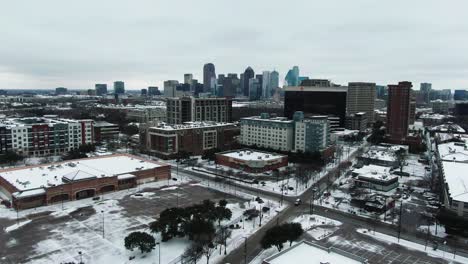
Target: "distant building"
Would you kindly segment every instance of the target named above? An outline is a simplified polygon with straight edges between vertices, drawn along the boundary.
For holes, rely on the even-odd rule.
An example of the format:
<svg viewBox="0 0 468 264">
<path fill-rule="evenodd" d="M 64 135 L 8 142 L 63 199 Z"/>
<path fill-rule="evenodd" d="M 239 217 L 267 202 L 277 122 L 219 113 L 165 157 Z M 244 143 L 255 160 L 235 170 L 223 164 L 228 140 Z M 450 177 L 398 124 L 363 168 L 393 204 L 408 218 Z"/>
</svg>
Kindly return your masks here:
<svg viewBox="0 0 468 264">
<path fill-rule="evenodd" d="M 467 91 L 465 90 L 456 90 L 454 91 L 454 95 L 453 99 L 456 101 L 463 101 L 467 99 L 468 98 L 467 95 Z"/>
<path fill-rule="evenodd" d="M 115 81 L 114 84 L 114 94 L 118 95 L 125 94 L 125 85 L 123 81 Z"/>
<path fill-rule="evenodd" d="M 435 113 L 444 114 L 448 114 L 451 105 L 449 101 L 443 101 L 439 99 L 437 100 L 431 101 L 432 111 Z"/>
<path fill-rule="evenodd" d="M 306 79 L 302 81 L 301 80 L 300 86 L 315 87 L 330 87 L 334 86 L 329 79 Z"/>
<path fill-rule="evenodd" d="M 181 124 L 187 122 L 209 121 L 218 122 L 231 122 L 232 118 L 232 99 L 215 97 L 201 97 L 197 98 L 193 97 L 176 97 L 174 98 L 168 98 L 166 103 L 167 113 L 167 122 L 170 124 Z"/>
<path fill-rule="evenodd" d="M 288 86 L 299 86 L 299 67 L 297 66 L 295 66 L 287 72 L 285 79 L 285 85 Z"/>
<path fill-rule="evenodd" d="M 388 88 L 387 86 L 377 85 L 376 86 L 376 98 L 379 99 L 386 101 L 388 96 Z"/>
<path fill-rule="evenodd" d="M 250 99 L 250 80 L 255 77 L 255 75 L 254 70 L 250 67 L 249 67 L 244 71 L 243 78 L 243 95 L 245 96 L 249 96 Z"/>
<path fill-rule="evenodd" d="M 368 165 L 370 164 L 388 167 L 392 167 L 394 168 L 398 167 L 398 162 L 395 156 L 395 152 L 403 148 L 408 154 L 409 147 L 403 145 L 383 144 L 380 145 L 375 145 L 370 147 L 367 152 L 366 152 L 359 157 L 358 156 L 358 160 L 364 164 Z"/>
<path fill-rule="evenodd" d="M 141 89 L 141 96 L 147 96 L 148 94 L 148 90 L 146 89 Z"/>
<path fill-rule="evenodd" d="M 168 80 L 164 82 L 164 97 L 175 97 L 176 95 L 176 88 L 179 83 L 177 80 Z"/>
<path fill-rule="evenodd" d="M 103 96 L 107 94 L 108 93 L 107 88 L 107 84 L 95 84 L 95 89 L 97 97 L 98 96 Z"/>
<path fill-rule="evenodd" d="M 239 128 L 230 123 L 202 122 L 188 122 L 184 124 L 170 125 L 164 123 L 160 123 L 155 126 L 150 127 L 145 130 L 145 144 L 148 151 L 157 156 L 163 158 L 174 158 L 179 152 L 183 151 L 192 155 L 202 155 L 205 151 L 213 149 L 218 149 L 222 150 L 229 149 L 235 141 L 235 137 L 239 136 Z"/>
<path fill-rule="evenodd" d="M 273 96 L 273 95 L 275 91 L 279 86 L 279 73 L 275 70 L 270 73 L 270 81 L 269 85 L 270 87 L 269 91 L 270 97 Z"/>
<path fill-rule="evenodd" d="M 388 95 L 387 116 L 387 133 L 390 138 L 394 140 L 404 140 L 408 134 L 408 130 L 410 114 L 411 89 L 412 85 L 411 82 L 401 82 L 397 85 L 389 85 Z"/>
<path fill-rule="evenodd" d="M 93 134 L 93 120 L 81 120 L 63 119 L 56 116 L 45 116 L 43 117 L 36 117 L 14 118 L 0 119 L 0 153 L 4 153 L 10 151 L 15 152 L 21 155 L 30 156 L 36 156 L 59 155 L 75 149 L 84 144 L 93 144 L 95 140 Z"/>
<path fill-rule="evenodd" d="M 409 120 L 408 118 L 409 125 L 413 125 L 415 123 L 416 117 L 416 99 L 415 94 L 413 90 L 411 90 L 410 93 L 410 99 L 409 116 Z"/>
<path fill-rule="evenodd" d="M 375 83 L 355 82 L 350 82 L 348 85 L 348 89 L 346 98 L 347 106 L 347 115 L 353 115 L 357 113 L 366 113 L 367 120 L 371 125 L 374 121 L 374 112 L 376 95 L 376 87 Z M 362 125 L 367 126 L 367 123 Z"/>
<path fill-rule="evenodd" d="M 251 101 L 255 101 L 260 99 L 260 97 L 259 95 L 262 88 L 261 85 L 261 81 L 257 78 L 251 78 L 249 81 L 248 87 L 249 89 L 249 100 Z"/>
<path fill-rule="evenodd" d="M 338 127 L 345 127 L 346 113 L 346 107 L 347 87 L 328 87 L 306 86 L 301 86 L 297 87 L 285 87 L 284 114 L 287 118 L 292 119 L 295 111 L 302 111 L 306 116 L 311 115 L 324 115 L 336 117 L 338 122 Z M 316 83 L 323 84 L 327 84 L 328 80 L 326 81 Z"/>
<path fill-rule="evenodd" d="M 192 83 L 193 78 L 193 74 L 189 73 L 185 74 L 184 75 L 184 83 L 187 84 L 191 85 Z"/>
<path fill-rule="evenodd" d="M 154 96 L 161 95 L 161 92 L 160 92 L 158 87 L 156 86 L 152 86 L 148 87 L 148 95 L 150 96 Z"/>
<path fill-rule="evenodd" d="M 263 71 L 262 76 L 263 76 L 262 83 L 262 98 L 267 99 L 271 97 L 271 72 L 269 71 Z"/>
<path fill-rule="evenodd" d="M 429 104 L 431 100 L 430 97 L 430 96 L 432 89 L 432 84 L 430 83 L 421 83 L 420 86 L 420 91 L 423 101 L 425 104 Z"/>
<path fill-rule="evenodd" d="M 144 123 L 157 121 L 158 122 L 165 122 L 166 120 L 166 112 L 165 108 L 157 107 L 141 107 L 143 108 L 139 108 L 129 109 L 127 113 L 127 119 L 135 121 L 139 123 Z"/>
<path fill-rule="evenodd" d="M 204 93 L 211 92 L 214 87 L 213 84 L 213 79 L 216 79 L 215 67 L 214 64 L 210 63 L 208 63 L 204 65 L 203 70 L 203 83 L 204 87 L 203 91 Z"/>
<path fill-rule="evenodd" d="M 58 95 L 64 95 L 68 93 L 68 92 L 67 88 L 61 87 L 59 87 L 55 89 L 55 94 Z"/>
<path fill-rule="evenodd" d="M 96 142 L 109 141 L 110 139 L 110 141 L 118 139 L 120 130 L 118 125 L 114 124 L 104 121 L 96 121 L 94 125 L 94 137 Z"/>
</svg>

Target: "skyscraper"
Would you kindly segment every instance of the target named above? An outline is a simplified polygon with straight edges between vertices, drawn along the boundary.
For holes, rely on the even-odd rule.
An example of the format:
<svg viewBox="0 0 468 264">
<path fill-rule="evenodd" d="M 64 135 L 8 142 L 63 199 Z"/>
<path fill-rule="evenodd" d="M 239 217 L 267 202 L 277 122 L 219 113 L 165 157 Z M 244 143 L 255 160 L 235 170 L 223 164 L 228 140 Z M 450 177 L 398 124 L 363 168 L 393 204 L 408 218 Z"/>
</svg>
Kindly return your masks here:
<svg viewBox="0 0 468 264">
<path fill-rule="evenodd" d="M 421 95 L 425 104 L 429 104 L 430 102 L 430 95 L 432 88 L 432 84 L 430 83 L 421 83 L 420 85 L 420 89 Z"/>
<path fill-rule="evenodd" d="M 297 86 L 300 84 L 299 81 L 299 67 L 297 66 L 295 66 L 287 72 L 285 79 L 285 85 L 290 86 Z"/>
<path fill-rule="evenodd" d="M 187 73 L 188 74 L 184 74 L 184 83 L 187 84 L 191 85 L 192 84 L 193 74 Z"/>
<path fill-rule="evenodd" d="M 387 116 L 387 133 L 391 139 L 396 140 L 404 140 L 408 134 L 408 130 L 410 113 L 410 106 L 412 82 L 399 82 L 399 85 L 388 85 L 388 93 Z"/>
<path fill-rule="evenodd" d="M 208 63 L 204 65 L 203 70 L 203 83 L 204 87 L 203 92 L 211 92 L 214 87 L 211 86 L 216 83 L 213 83 L 213 78 L 216 79 L 215 67 L 214 64 L 210 63 Z"/>
<path fill-rule="evenodd" d="M 123 81 L 115 81 L 114 84 L 114 93 L 118 95 L 119 94 L 125 94 L 125 85 Z"/>
<path fill-rule="evenodd" d="M 244 96 L 248 96 L 250 97 L 249 93 L 250 93 L 249 83 L 251 78 L 254 78 L 255 76 L 254 70 L 249 66 L 244 72 L 243 77 L 243 94 Z"/>
<path fill-rule="evenodd" d="M 271 97 L 274 93 L 275 89 L 279 87 L 279 73 L 275 70 L 271 72 L 270 77 L 270 82 L 269 84 L 270 86 L 269 93 Z"/>
<path fill-rule="evenodd" d="M 261 83 L 259 79 L 257 78 L 250 78 L 248 88 L 249 86 L 249 100 L 252 101 L 258 100 L 261 98 L 257 95 L 259 95 L 259 90 L 261 90 Z"/>
<path fill-rule="evenodd" d="M 271 77 L 271 72 L 269 71 L 263 71 L 263 75 L 262 92 L 262 97 L 265 99 L 267 99 L 271 97 L 271 83 L 270 85 Z"/>
<path fill-rule="evenodd" d="M 356 82 L 351 82 L 348 84 L 347 103 L 347 114 L 348 116 L 356 114 L 356 113 L 365 112 L 366 118 L 369 124 L 372 124 L 374 121 L 374 107 L 376 96 L 376 83 Z"/>
<path fill-rule="evenodd" d="M 107 84 L 95 84 L 95 91 L 97 96 L 102 96 L 107 94 Z"/>
<path fill-rule="evenodd" d="M 160 95 L 160 92 L 158 87 L 156 86 L 152 86 L 148 87 L 148 95 L 151 96 Z"/>
<path fill-rule="evenodd" d="M 164 82 L 164 97 L 175 97 L 176 95 L 176 88 L 179 83 L 177 80 L 169 80 Z"/>
<path fill-rule="evenodd" d="M 467 97 L 467 92 L 468 91 L 464 90 L 458 89 L 460 90 L 455 90 L 454 93 L 453 99 L 457 101 L 464 101 Z"/>
</svg>

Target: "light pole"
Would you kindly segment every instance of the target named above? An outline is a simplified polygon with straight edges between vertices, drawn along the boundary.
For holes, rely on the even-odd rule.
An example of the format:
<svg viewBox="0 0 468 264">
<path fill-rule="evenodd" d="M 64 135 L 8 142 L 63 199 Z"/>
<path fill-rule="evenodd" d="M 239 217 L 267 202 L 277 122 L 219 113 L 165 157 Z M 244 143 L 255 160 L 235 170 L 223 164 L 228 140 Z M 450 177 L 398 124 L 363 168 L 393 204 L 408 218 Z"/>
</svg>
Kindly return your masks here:
<svg viewBox="0 0 468 264">
<path fill-rule="evenodd" d="M 162 243 L 158 242 L 156 244 L 158 247 L 158 264 L 162 263 L 161 262 L 161 244 Z"/>
<path fill-rule="evenodd" d="M 247 264 L 247 237 L 243 237 L 244 239 L 244 264 Z"/>
<path fill-rule="evenodd" d="M 101 210 L 102 216 L 102 236 L 104 239 L 105 235 L 105 227 L 104 216 L 104 212 L 105 211 Z"/>
<path fill-rule="evenodd" d="M 64 189 L 62 186 L 61 188 L 61 193 L 62 207 L 62 212 L 64 209 L 64 194 L 63 191 L 64 193 Z"/>
<path fill-rule="evenodd" d="M 400 240 L 401 231 L 402 223 L 402 213 L 403 205 L 403 201 L 401 201 L 400 206 L 399 219 L 398 234 L 398 244 Z"/>
<path fill-rule="evenodd" d="M 80 264 L 83 264 L 82 259 L 82 252 L 80 251 L 78 252 L 80 259 Z"/>
<path fill-rule="evenodd" d="M 314 210 L 314 204 L 315 196 L 315 192 L 313 189 L 312 196 L 310 204 L 310 215 L 312 215 Z"/>
</svg>

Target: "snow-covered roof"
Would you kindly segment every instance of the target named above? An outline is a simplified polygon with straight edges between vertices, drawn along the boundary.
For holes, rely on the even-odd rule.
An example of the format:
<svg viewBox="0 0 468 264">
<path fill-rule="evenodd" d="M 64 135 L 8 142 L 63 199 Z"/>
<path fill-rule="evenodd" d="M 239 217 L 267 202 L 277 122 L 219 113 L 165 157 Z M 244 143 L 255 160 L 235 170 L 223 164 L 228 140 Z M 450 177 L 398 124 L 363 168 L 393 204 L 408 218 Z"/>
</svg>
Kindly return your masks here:
<svg viewBox="0 0 468 264">
<path fill-rule="evenodd" d="M 162 122 L 159 123 L 155 126 L 151 127 L 151 129 L 164 130 L 168 131 L 177 130 L 193 129 L 200 128 L 221 127 L 234 125 L 233 123 L 215 122 L 209 121 L 205 121 L 203 122 L 186 122 L 183 124 L 169 124 Z"/>
<path fill-rule="evenodd" d="M 121 174 L 123 175 L 118 175 L 118 180 L 130 179 L 135 178 L 136 178 L 136 176 L 132 174 Z"/>
<path fill-rule="evenodd" d="M 382 166 L 374 165 L 368 165 L 366 166 L 362 166 L 364 167 L 358 169 L 354 169 L 353 172 L 354 173 L 358 174 L 359 179 L 373 179 L 381 181 L 389 181 L 394 179 L 398 177 L 390 173 L 390 169 L 391 168 Z"/>
<path fill-rule="evenodd" d="M 397 160 L 394 154 L 397 151 L 402 148 L 408 151 L 408 146 L 391 144 L 383 144 L 379 145 L 370 147 L 368 151 L 362 155 L 362 157 L 377 160 L 388 161 L 392 162 Z"/>
<path fill-rule="evenodd" d="M 51 187 L 63 184 L 64 180 L 69 181 L 83 180 L 92 177 L 98 178 L 115 176 L 130 173 L 136 171 L 151 169 L 162 166 L 162 164 L 155 162 L 141 159 L 135 156 L 122 155 L 113 155 L 96 157 L 43 165 L 11 169 L 8 169 L 0 171 L 0 176 L 21 191 L 34 189 Z"/>
<path fill-rule="evenodd" d="M 445 182 L 447 183 L 448 189 L 450 196 L 453 200 L 460 201 L 468 203 L 468 175 L 465 173 L 468 169 L 468 163 L 451 162 L 445 161 L 442 164 L 444 175 Z"/>
<path fill-rule="evenodd" d="M 452 123 L 448 122 L 450 123 L 447 123 L 435 126 L 429 128 L 430 131 L 446 132 L 459 133 L 466 133 L 466 131 L 460 126 L 456 124 Z"/>
<path fill-rule="evenodd" d="M 39 188 L 37 189 L 29 190 L 25 191 L 21 191 L 13 193 L 12 196 L 18 199 L 23 198 L 24 198 L 41 195 L 45 194 L 46 192 L 44 188 Z"/>
<path fill-rule="evenodd" d="M 221 153 L 221 156 L 222 155 L 240 160 L 247 161 L 256 160 L 260 160 L 269 161 L 279 159 L 285 157 L 284 155 L 277 154 L 275 153 L 261 152 L 248 149 L 244 150 L 241 150 Z"/>
<path fill-rule="evenodd" d="M 269 258 L 265 259 L 265 262 L 271 264 L 288 264 L 297 263 L 318 264 L 325 263 L 336 264 L 340 263 L 353 264 L 358 264 L 363 262 L 337 253 L 337 250 L 329 250 L 314 244 L 303 241 L 296 245 L 276 254 Z"/>
<path fill-rule="evenodd" d="M 447 161 L 451 161 L 464 162 L 468 161 L 468 149 L 466 145 L 466 143 L 460 142 L 448 142 L 450 143 L 439 144 L 438 146 L 438 150 L 440 158 L 441 159 Z"/>
</svg>

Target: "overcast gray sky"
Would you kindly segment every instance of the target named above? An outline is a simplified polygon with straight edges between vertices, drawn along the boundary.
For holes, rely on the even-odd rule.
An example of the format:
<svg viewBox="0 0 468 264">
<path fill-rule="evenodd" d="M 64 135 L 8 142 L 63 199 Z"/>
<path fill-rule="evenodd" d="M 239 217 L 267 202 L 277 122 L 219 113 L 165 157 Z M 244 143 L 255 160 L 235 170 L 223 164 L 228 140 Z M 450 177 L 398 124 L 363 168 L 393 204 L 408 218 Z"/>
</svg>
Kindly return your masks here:
<svg viewBox="0 0 468 264">
<path fill-rule="evenodd" d="M 128 89 L 138 89 L 153 85 L 162 86 L 163 81 L 169 79 L 183 80 L 183 73 L 191 73 L 201 81 L 203 63 L 214 62 L 217 73 L 242 72 L 249 64 L 256 72 L 277 69 L 282 80 L 290 66 L 299 65 L 302 75 L 318 78 L 326 78 L 343 85 L 349 81 L 372 81 L 381 84 L 395 83 L 401 80 L 411 80 L 418 88 L 420 82 L 432 82 L 435 89 L 468 88 L 468 0 L 400 0 L 388 1 L 366 0 L 283 0 L 239 0 L 235 1 L 217 0 L 144 0 L 81 0 L 77 1 L 49 0 L 31 1 L 2 1 L 0 12 L 0 88 L 54 88 L 60 86 L 71 88 L 93 88 L 95 83 L 111 83 L 115 80 L 124 80 Z"/>
</svg>

